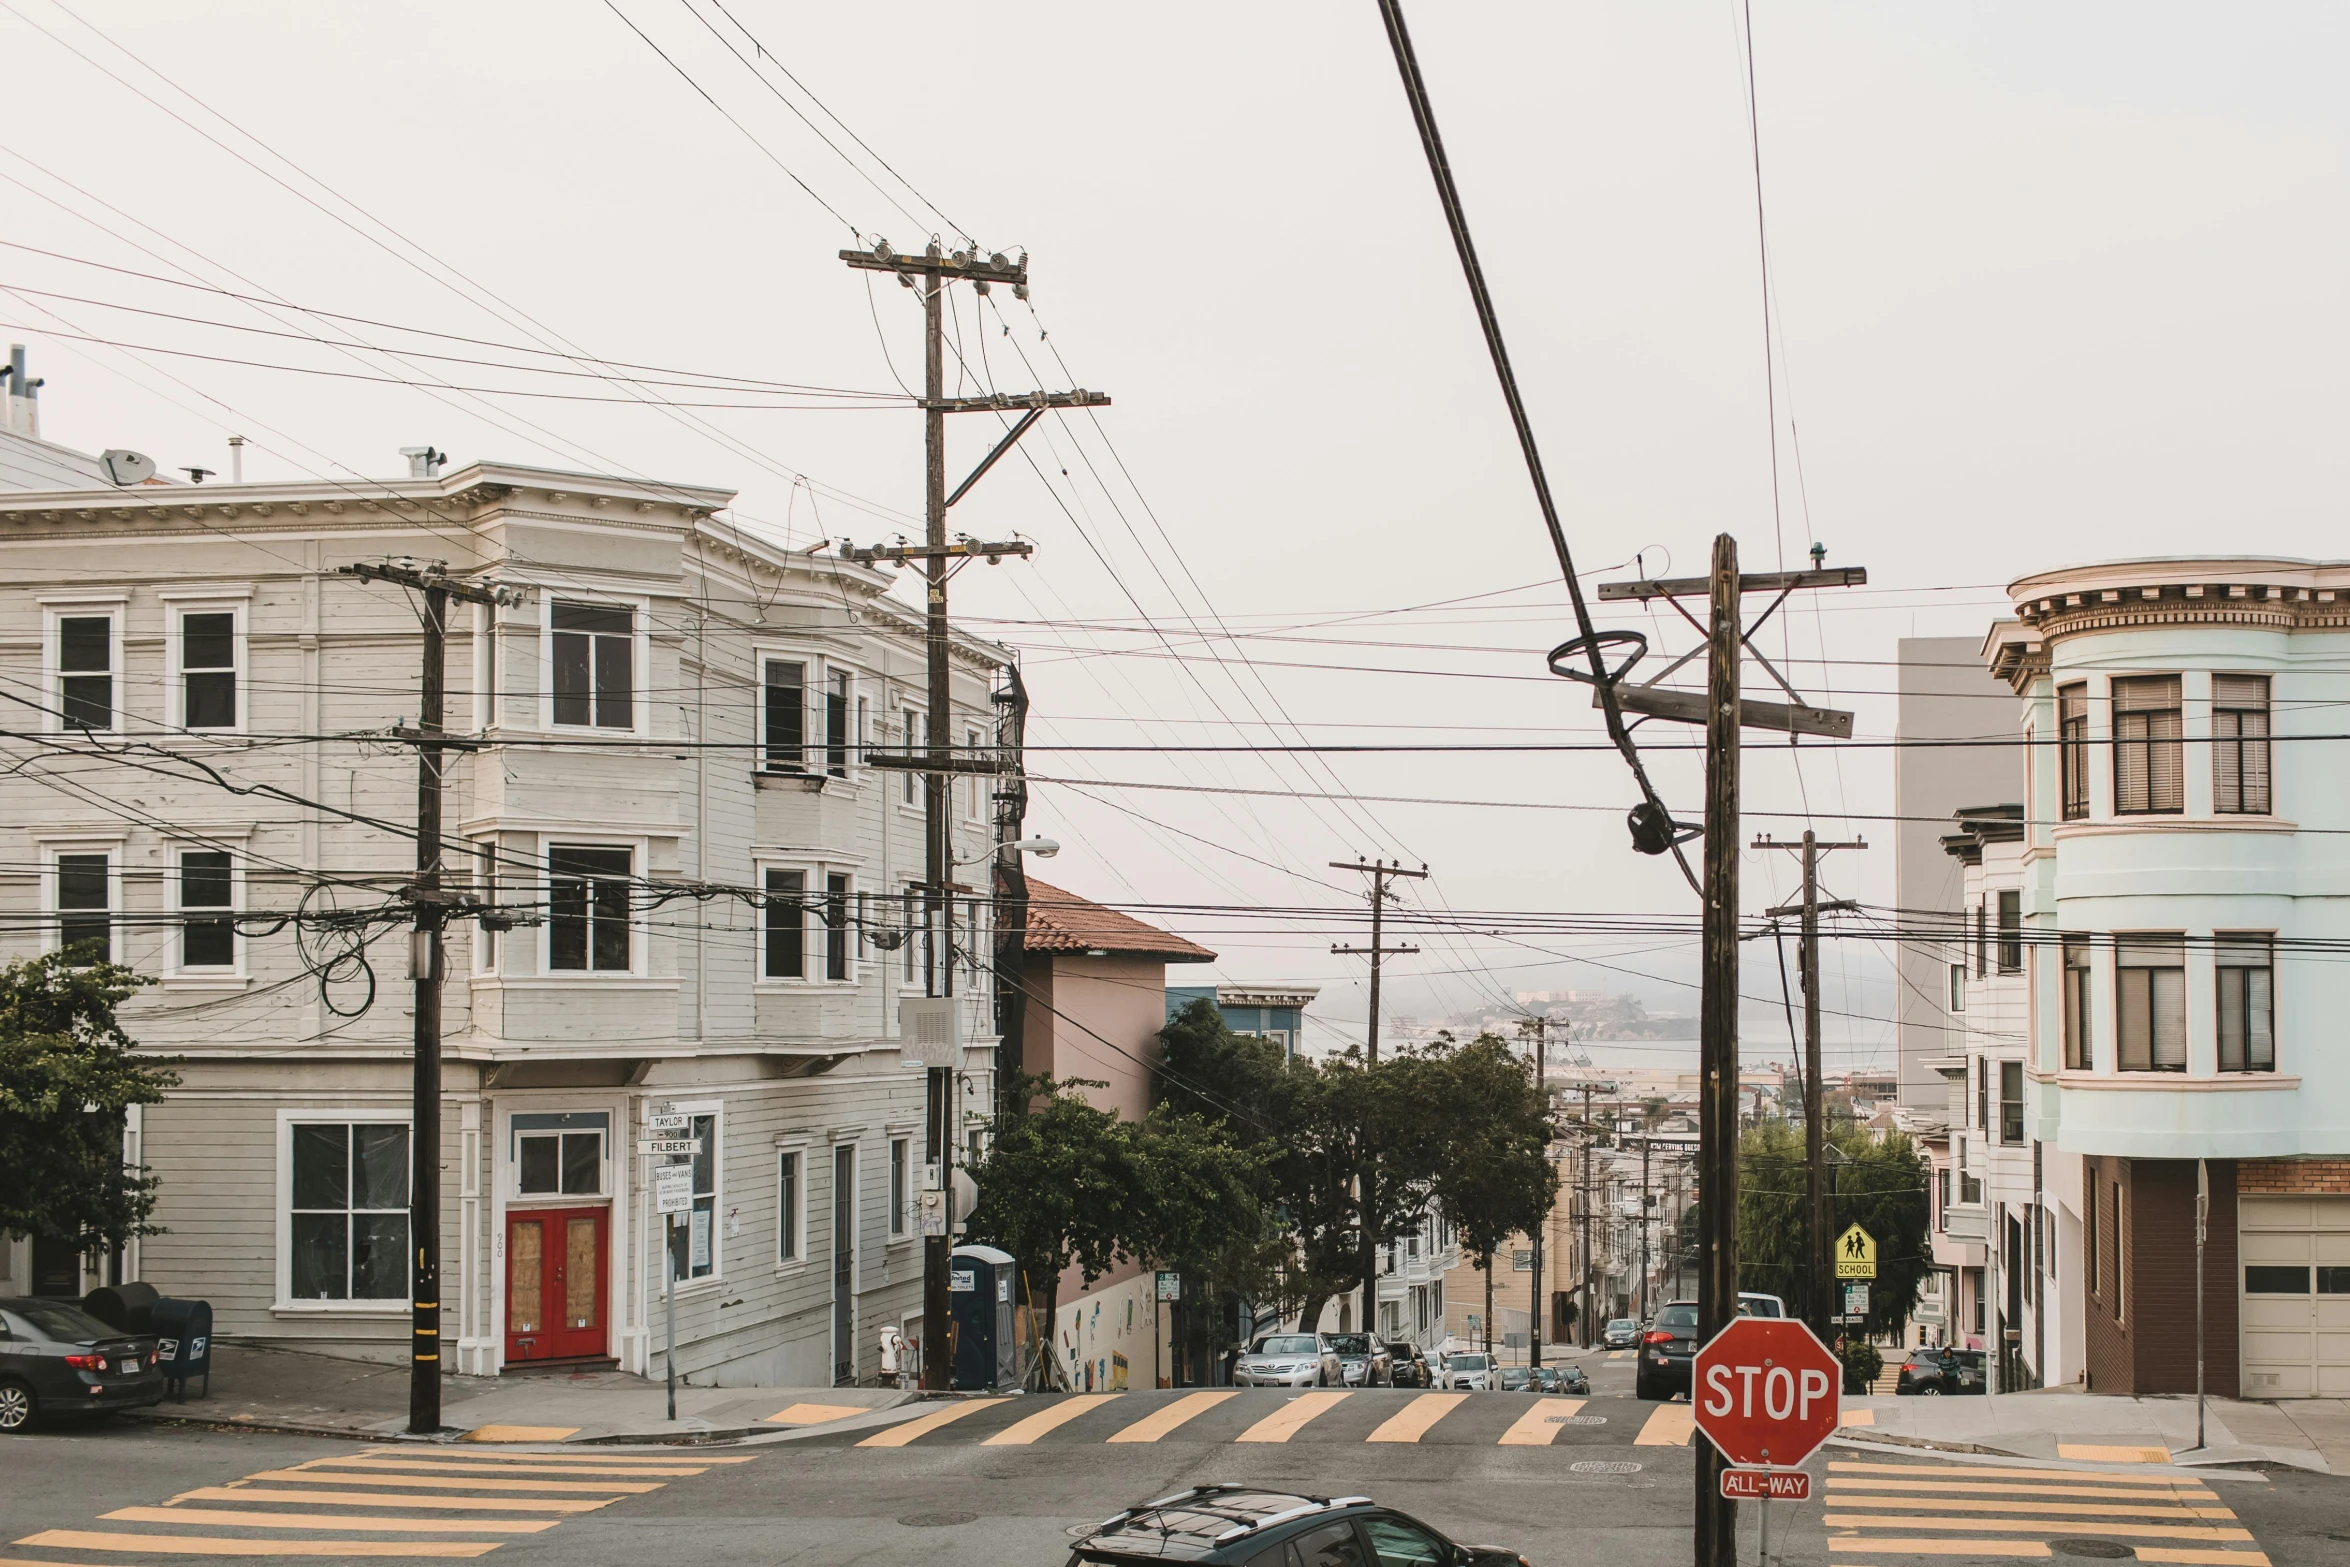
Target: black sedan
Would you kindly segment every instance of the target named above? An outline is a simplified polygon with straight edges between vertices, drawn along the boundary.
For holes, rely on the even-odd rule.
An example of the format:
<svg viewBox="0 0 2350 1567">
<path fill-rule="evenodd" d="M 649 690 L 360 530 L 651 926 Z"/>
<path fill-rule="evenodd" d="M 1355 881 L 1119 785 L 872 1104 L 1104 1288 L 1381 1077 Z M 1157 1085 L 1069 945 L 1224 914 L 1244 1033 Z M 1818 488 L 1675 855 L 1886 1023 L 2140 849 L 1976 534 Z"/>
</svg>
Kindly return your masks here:
<svg viewBox="0 0 2350 1567">
<path fill-rule="evenodd" d="M 1325 1499 L 1225 1483 L 1191 1488 L 1121 1512 L 1078 1541 L 1067 1565 L 1193 1563 L 1225 1567 L 1488 1567 L 1530 1567 L 1523 1556 L 1506 1548 L 1461 1545 L 1412 1518 L 1359 1496 Z"/>
<path fill-rule="evenodd" d="M 1698 1304 L 1687 1300 L 1668 1303 L 1657 1312 L 1639 1347 L 1635 1384 L 1637 1398 L 1661 1401 L 1690 1393 L 1698 1323 Z"/>
<path fill-rule="evenodd" d="M 68 1303 L 46 1299 L 0 1298 L 0 1435 L 24 1431 L 38 1420 L 60 1415 L 105 1412 L 159 1403 L 166 1384 L 157 1366 L 157 1342 L 151 1337 L 121 1334 Z"/>
<path fill-rule="evenodd" d="M 1534 1375 L 1541 1385 L 1538 1390 L 1546 1393 L 1585 1396 L 1590 1394 L 1590 1384 L 1584 1370 L 1578 1366 L 1570 1364 L 1561 1366 L 1545 1366 L 1534 1368 Z"/>
<path fill-rule="evenodd" d="M 1906 1353 L 1895 1388 L 1897 1394 L 1931 1396 L 1986 1393 L 1986 1352 L 1921 1346 Z"/>
</svg>

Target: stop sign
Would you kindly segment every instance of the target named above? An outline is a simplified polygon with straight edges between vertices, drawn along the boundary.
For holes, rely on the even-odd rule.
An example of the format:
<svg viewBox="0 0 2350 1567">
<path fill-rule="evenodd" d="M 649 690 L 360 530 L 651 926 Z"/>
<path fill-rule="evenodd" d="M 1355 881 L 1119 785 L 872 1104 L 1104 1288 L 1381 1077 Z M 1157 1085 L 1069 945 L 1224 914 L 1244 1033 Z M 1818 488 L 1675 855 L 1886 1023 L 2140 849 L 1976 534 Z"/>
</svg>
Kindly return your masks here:
<svg viewBox="0 0 2350 1567">
<path fill-rule="evenodd" d="M 1730 1462 L 1739 1465 L 1795 1466 L 1808 1458 L 1838 1427 L 1841 1365 L 1835 1356 L 1801 1320 L 1740 1317 L 1730 1322 L 1694 1358 L 1692 1388 L 1696 1424 Z"/>
</svg>

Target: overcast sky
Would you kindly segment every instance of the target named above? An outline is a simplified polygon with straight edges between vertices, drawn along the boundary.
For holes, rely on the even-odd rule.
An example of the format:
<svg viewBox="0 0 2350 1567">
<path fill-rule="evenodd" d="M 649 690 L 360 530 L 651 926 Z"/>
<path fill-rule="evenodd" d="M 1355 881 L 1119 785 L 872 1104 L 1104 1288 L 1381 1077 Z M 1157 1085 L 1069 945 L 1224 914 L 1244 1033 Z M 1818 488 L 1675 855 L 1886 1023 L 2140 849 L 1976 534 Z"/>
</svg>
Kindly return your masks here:
<svg viewBox="0 0 2350 1567">
<path fill-rule="evenodd" d="M 650 408 L 626 403 L 427 391 L 218 361 L 413 376 L 420 366 L 463 386 L 617 396 L 605 382 L 525 376 L 508 349 L 432 343 L 392 327 L 585 350 L 689 373 L 895 393 L 920 365 L 914 297 L 834 258 L 870 240 L 914 248 L 952 222 L 986 246 L 1032 255 L 1034 312 L 1003 294 L 961 300 L 965 387 L 1106 389 L 1117 405 L 1092 420 L 1048 421 L 955 511 L 955 526 L 1038 541 L 1038 555 L 958 583 L 956 611 L 1022 651 L 1046 744 L 1594 740 L 1587 695 L 1543 674 L 1541 654 L 1570 633 L 1555 572 L 1371 3 L 795 6 L 777 0 L 570 0 L 400 6 L 1 0 L 0 255 L 9 340 L 27 340 L 46 379 L 45 434 L 226 469 L 225 436 L 252 442 L 251 479 L 402 471 L 398 447 L 728 485 L 743 527 L 804 543 L 919 529 L 919 416 L 900 407 Z M 1804 604 L 1766 645 L 1865 736 L 1888 735 L 1895 639 L 1981 633 L 2014 576 L 2091 558 L 2209 549 L 2341 553 L 2350 15 L 2340 5 L 1758 4 L 1759 146 L 1777 305 L 1779 506 L 1773 509 L 1754 181 L 1737 8 L 1612 1 L 1417 6 L 1410 18 L 1579 564 L 1593 578 L 1703 567 L 1711 535 L 1736 534 L 1748 566 L 1798 562 L 1814 538 L 1833 564 L 1867 565 L 1871 586 Z M 1197 788 L 1513 802 L 1488 806 L 1041 785 L 1032 825 L 1068 847 L 1044 871 L 1055 883 L 1118 902 L 1338 907 L 1358 882 L 1324 867 L 1353 853 L 1400 855 L 1435 872 L 1425 897 L 1456 909 L 1690 916 L 1695 903 L 1671 866 L 1627 850 L 1620 813 L 1636 796 L 1613 757 L 1466 754 L 1289 758 L 1037 752 L 1037 773 Z M 1694 1012 L 1692 945 L 1646 936 L 1425 939 L 1387 994 L 1393 1010 L 1427 1016 L 1521 989 L 1603 986 Z M 1750 811 L 1817 812 L 1823 832 L 1886 842 L 1835 867 L 1835 891 L 1889 903 L 1890 825 L 1836 816 L 1892 811 L 1883 751 L 1757 755 L 1747 768 Z M 1217 976 L 1319 983 L 1334 1022 L 1364 1013 L 1357 961 L 1328 955 L 1330 920 L 1270 922 L 1201 911 L 1167 918 L 1224 954 Z M 345 353 L 116 307 L 287 331 L 284 313 L 86 264 L 131 268 L 388 323 L 346 329 L 375 344 L 498 360 L 488 367 Z M 1852 1060 L 1890 1062 L 1890 967 L 1876 948 L 1839 942 L 1827 965 Z M 1787 894 L 1788 857 L 1750 854 L 1747 903 Z M 1655 769 L 1670 799 L 1694 814 L 1695 761 L 1660 751 Z M 675 403 L 774 401 L 708 387 L 663 389 Z M 1670 653 L 1688 644 L 1665 620 L 1618 612 Z M 958 424 L 951 467 L 972 461 L 990 429 Z M 1752 816 L 1754 831 L 1801 832 L 1800 815 Z M 1983 733 L 2013 728 L 2005 703 L 1985 703 Z"/>
</svg>

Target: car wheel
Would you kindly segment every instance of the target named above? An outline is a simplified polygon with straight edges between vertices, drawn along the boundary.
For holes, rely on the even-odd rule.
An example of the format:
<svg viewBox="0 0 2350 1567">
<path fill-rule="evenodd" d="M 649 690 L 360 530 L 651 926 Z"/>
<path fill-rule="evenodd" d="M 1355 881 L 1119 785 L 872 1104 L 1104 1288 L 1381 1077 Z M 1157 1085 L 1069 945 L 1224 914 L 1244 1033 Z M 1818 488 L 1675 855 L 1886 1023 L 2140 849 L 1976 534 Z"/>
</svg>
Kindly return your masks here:
<svg viewBox="0 0 2350 1567">
<path fill-rule="evenodd" d="M 1915 1390 L 1919 1396 L 1940 1396 L 1941 1390 L 1939 1386 L 1933 1383 L 1926 1383 Z"/>
<path fill-rule="evenodd" d="M 1639 1400 L 1655 1401 L 1666 1396 L 1657 1392 L 1646 1378 L 1637 1378 L 1636 1383 L 1635 1397 Z"/>
<path fill-rule="evenodd" d="M 32 1390 L 24 1383 L 11 1379 L 0 1379 L 0 1434 L 13 1434 L 29 1429 L 35 1421 L 37 1407 Z"/>
</svg>

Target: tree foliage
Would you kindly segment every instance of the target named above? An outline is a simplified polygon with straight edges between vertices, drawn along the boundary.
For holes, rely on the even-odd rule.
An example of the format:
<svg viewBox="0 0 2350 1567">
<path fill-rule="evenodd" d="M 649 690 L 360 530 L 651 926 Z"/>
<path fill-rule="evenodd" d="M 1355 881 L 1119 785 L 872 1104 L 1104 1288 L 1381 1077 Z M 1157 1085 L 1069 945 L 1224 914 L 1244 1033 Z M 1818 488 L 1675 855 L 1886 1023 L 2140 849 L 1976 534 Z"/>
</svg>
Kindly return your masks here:
<svg viewBox="0 0 2350 1567">
<path fill-rule="evenodd" d="M 1905 1133 L 1878 1135 L 1853 1122 L 1830 1122 L 1825 1140 L 1843 1159 L 1831 1158 L 1828 1246 L 1850 1225 L 1858 1222 L 1878 1243 L 1878 1274 L 1871 1287 L 1867 1332 L 1878 1336 L 1899 1330 L 1914 1311 L 1933 1265 L 1928 1230 L 1928 1162 Z M 1801 1124 L 1771 1120 L 1747 1130 L 1740 1143 L 1739 1235 L 1741 1287 L 1782 1296 L 1792 1314 L 1809 1318 L 1811 1309 L 1807 1263 L 1806 1159 Z M 1829 1315 L 1840 1309 L 1840 1302 L 1831 1301 Z"/>
<path fill-rule="evenodd" d="M 156 1201 L 156 1179 L 123 1164 L 123 1133 L 128 1106 L 159 1103 L 178 1078 L 162 1066 L 134 1056 L 134 1043 L 117 1022 L 116 1007 L 148 979 L 110 963 L 78 965 L 65 954 L 52 954 L 0 968 L 0 1236 L 45 1235 L 70 1241 L 84 1249 L 111 1247 L 135 1236 L 159 1233 L 149 1221 Z"/>
</svg>

